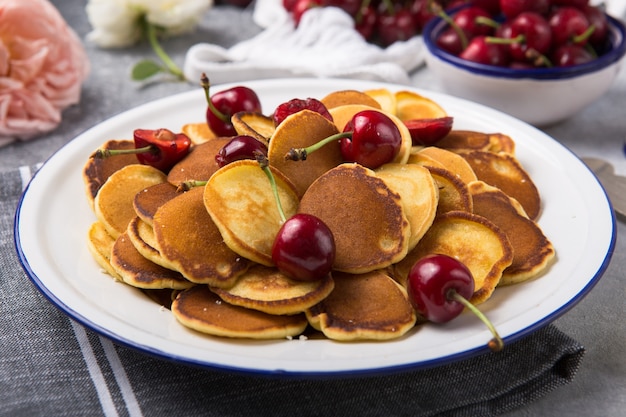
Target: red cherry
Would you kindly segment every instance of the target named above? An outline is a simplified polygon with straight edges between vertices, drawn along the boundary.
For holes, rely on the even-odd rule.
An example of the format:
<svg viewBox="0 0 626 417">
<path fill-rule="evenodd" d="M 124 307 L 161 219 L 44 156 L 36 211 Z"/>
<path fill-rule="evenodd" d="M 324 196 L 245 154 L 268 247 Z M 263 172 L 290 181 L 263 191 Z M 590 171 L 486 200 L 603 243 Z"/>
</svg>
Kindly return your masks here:
<svg viewBox="0 0 626 417">
<path fill-rule="evenodd" d="M 408 120 L 403 122 L 407 127 L 411 135 L 413 146 L 429 146 L 433 145 L 446 136 L 451 131 L 453 124 L 453 118 L 448 116 L 449 117 L 445 117 L 430 119 L 420 119 Z"/>
<path fill-rule="evenodd" d="M 461 262 L 447 255 L 436 254 L 427 256 L 417 261 L 410 271 L 408 276 L 407 287 L 409 298 L 416 311 L 430 321 L 437 323 L 447 322 L 458 316 L 464 310 L 464 305 L 455 300 L 450 298 L 449 293 L 453 290 L 466 299 L 470 299 L 474 292 L 475 283 L 472 275 L 468 268 Z"/>
<path fill-rule="evenodd" d="M 267 155 L 267 146 L 255 138 L 245 135 L 240 135 L 234 137 L 221 148 L 215 158 L 219 167 L 222 167 L 236 160 L 249 159 L 256 160 L 256 153 L 260 151 L 263 155 Z"/>
<path fill-rule="evenodd" d="M 387 116 L 379 111 L 371 110 L 364 110 L 354 115 L 344 128 L 343 133 L 348 135 L 340 139 L 340 147 L 343 158 L 347 161 L 356 162 L 372 170 L 392 161 L 399 152 L 402 142 L 402 138 L 399 130 L 395 123 Z"/>
<path fill-rule="evenodd" d="M 534 12 L 540 14 L 544 14 L 548 12 L 550 7 L 550 0 L 500 0 L 500 7 L 501 11 L 507 19 L 512 19 L 524 12 Z"/>
<path fill-rule="evenodd" d="M 600 7 L 588 5 L 582 9 L 591 25 L 595 28 L 589 38 L 589 42 L 595 47 L 601 49 L 605 44 L 607 38 L 608 26 L 608 20 L 606 15 Z"/>
<path fill-rule="evenodd" d="M 359 11 L 355 17 L 355 29 L 365 40 L 369 41 L 373 40 L 377 19 L 376 11 L 374 7 L 370 5 L 362 7 Z"/>
<path fill-rule="evenodd" d="M 414 0 L 411 4 L 409 9 L 413 17 L 416 27 L 417 31 L 421 31 L 429 20 L 436 16 L 436 15 L 431 9 L 432 0 Z"/>
<path fill-rule="evenodd" d="M 440 254 L 432 254 L 424 257 L 417 261 L 411 269 L 407 278 L 407 290 L 410 301 L 416 311 L 428 320 L 435 323 L 441 323 L 449 321 L 456 317 L 466 308 L 476 315 L 489 329 L 494 337 L 488 343 L 490 350 L 497 351 L 503 349 L 503 342 L 493 325 L 477 308 L 468 301 L 474 293 L 475 285 L 471 271 L 461 262 L 449 256 Z"/>
<path fill-rule="evenodd" d="M 443 50 L 451 54 L 455 55 L 459 55 L 463 50 L 463 42 L 459 34 L 456 30 L 452 28 L 448 28 L 441 33 L 436 40 L 436 45 Z"/>
<path fill-rule="evenodd" d="M 510 35 L 511 39 L 519 38 L 522 41 L 512 43 L 509 48 L 512 58 L 520 61 L 529 60 L 535 60 L 538 54 L 542 55 L 547 53 L 550 49 L 552 44 L 552 33 L 547 20 L 537 13 L 531 12 L 523 12 L 513 19 L 510 24 Z"/>
<path fill-rule="evenodd" d="M 209 92 L 210 84 L 208 77 L 204 74 L 202 74 L 201 82 L 206 96 L 208 107 L 206 113 L 207 124 L 213 132 L 219 136 L 235 136 L 237 133 L 232 124 L 231 119 L 232 115 L 239 112 L 243 112 L 262 113 L 262 107 L 257 95 L 252 89 L 242 86 L 237 86 L 217 93 L 211 96 Z"/>
<path fill-rule="evenodd" d="M 475 36 L 470 42 L 468 46 L 459 56 L 463 59 L 470 61 L 487 65 L 502 66 L 506 66 L 509 62 L 506 45 L 489 42 L 489 37 L 485 36 Z"/>
<path fill-rule="evenodd" d="M 295 98 L 279 105 L 273 113 L 273 117 L 274 125 L 277 126 L 286 118 L 290 115 L 306 109 L 316 112 L 320 114 L 332 122 L 333 120 L 332 116 L 329 112 L 325 105 L 320 101 L 314 98 L 301 99 Z"/>
<path fill-rule="evenodd" d="M 552 7 L 553 6 L 559 7 L 563 6 L 576 7 L 574 8 L 582 9 L 588 5 L 589 1 L 590 0 L 551 0 Z"/>
<path fill-rule="evenodd" d="M 496 16 L 501 13 L 500 4 L 500 0 L 470 0 L 470 3 L 488 12 L 492 16 Z"/>
<path fill-rule="evenodd" d="M 490 35 L 494 31 L 493 26 L 481 22 L 481 19 L 491 20 L 489 13 L 478 7 L 472 6 L 462 9 L 453 15 L 452 19 L 456 24 L 467 36 L 468 40 L 476 36 L 483 35 Z"/>
<path fill-rule="evenodd" d="M 333 234 L 325 223 L 315 216 L 304 213 L 298 213 L 284 222 L 275 238 L 272 249 L 272 260 L 281 272 L 293 279 L 303 281 L 312 281 L 322 279 L 330 273 L 335 257 L 335 244 Z"/>
<path fill-rule="evenodd" d="M 560 7 L 550 16 L 549 23 L 552 32 L 553 46 L 559 46 L 571 42 L 581 45 L 585 45 L 588 39 L 590 33 L 587 33 L 587 36 L 581 36 L 589 30 L 590 24 L 585 14 L 579 9 L 572 7 Z"/>
<path fill-rule="evenodd" d="M 322 0 L 297 0 L 292 9 L 292 14 L 295 25 L 298 26 L 301 20 L 304 13 L 310 9 L 323 6 Z"/>
<path fill-rule="evenodd" d="M 585 47 L 574 44 L 565 44 L 557 48 L 553 54 L 552 61 L 555 66 L 564 67 L 583 64 L 591 61 L 596 58 Z"/>
<path fill-rule="evenodd" d="M 416 24 L 412 14 L 408 8 L 401 8 L 391 12 L 386 12 L 379 14 L 376 27 L 380 40 L 383 46 L 388 46 L 397 41 L 404 41 L 409 39 L 417 34 Z"/>
</svg>

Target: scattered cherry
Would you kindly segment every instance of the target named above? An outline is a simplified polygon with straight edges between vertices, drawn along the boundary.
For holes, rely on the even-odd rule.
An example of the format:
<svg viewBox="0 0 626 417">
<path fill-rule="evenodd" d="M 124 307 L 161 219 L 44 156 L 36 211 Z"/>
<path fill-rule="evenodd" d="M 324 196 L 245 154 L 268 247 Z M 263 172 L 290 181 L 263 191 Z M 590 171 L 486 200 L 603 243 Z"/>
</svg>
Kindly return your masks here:
<svg viewBox="0 0 626 417">
<path fill-rule="evenodd" d="M 316 216 L 304 213 L 299 213 L 287 219 L 281 204 L 276 185 L 267 157 L 258 151 L 255 156 L 261 168 L 269 179 L 277 205 L 282 224 L 274 240 L 271 253 L 273 262 L 282 273 L 295 280 L 306 281 L 313 281 L 325 278 L 330 272 L 334 263 L 336 251 L 336 247 L 333 234 L 326 224 Z"/>
<path fill-rule="evenodd" d="M 233 87 L 219 92 L 211 96 L 209 91 L 210 89 L 210 83 L 206 74 L 202 74 L 201 83 L 204 90 L 208 106 L 206 114 L 207 123 L 211 130 L 216 134 L 220 136 L 235 136 L 237 133 L 231 121 L 232 115 L 239 112 L 250 112 L 261 113 L 262 107 L 259 99 L 257 95 L 252 89 L 242 86 Z"/>
<path fill-rule="evenodd" d="M 215 158 L 219 167 L 222 167 L 234 161 L 244 159 L 256 159 L 255 154 L 257 152 L 267 155 L 268 150 L 265 144 L 253 137 L 246 135 L 239 135 L 234 137 L 221 148 Z"/>
<path fill-rule="evenodd" d="M 548 12 L 550 7 L 550 0 L 500 0 L 500 9 L 503 15 L 508 19 L 512 19 L 524 12 L 533 12 L 539 14 L 544 14 Z"/>
<path fill-rule="evenodd" d="M 495 39 L 485 36 L 475 36 L 470 42 L 467 48 L 459 54 L 459 57 L 469 61 L 483 64 L 499 66 L 505 66 L 510 62 L 506 46 L 497 42 L 490 42 L 490 39 Z"/>
<path fill-rule="evenodd" d="M 291 10 L 293 17 L 295 25 L 298 26 L 301 20 L 304 13 L 310 9 L 323 6 L 322 0 L 296 0 L 296 1 Z"/>
<path fill-rule="evenodd" d="M 552 61 L 556 66 L 565 67 L 583 64 L 592 61 L 596 57 L 588 51 L 585 47 L 574 44 L 565 44 L 557 48 L 552 57 Z"/>
<path fill-rule="evenodd" d="M 364 110 L 355 114 L 346 124 L 342 132 L 328 137 L 306 148 L 293 148 L 285 155 L 285 159 L 295 161 L 306 160 L 309 154 L 331 142 L 339 140 L 340 148 L 343 159 L 348 162 L 355 162 L 373 170 L 392 161 L 399 152 L 402 142 L 402 138 L 399 130 L 395 123 L 385 114 L 376 110 Z"/>
<path fill-rule="evenodd" d="M 91 157 L 98 158 L 104 158 L 116 155 L 125 154 L 135 154 L 140 164 L 152 166 L 164 172 L 168 171 L 189 153 L 191 146 L 191 141 L 185 134 L 181 133 L 175 134 L 171 131 L 164 128 L 154 130 L 144 129 L 138 129 L 134 130 L 133 135 L 135 149 L 118 150 L 106 149 L 99 149 Z"/>
<path fill-rule="evenodd" d="M 430 146 L 435 144 L 446 136 L 451 131 L 453 124 L 453 117 L 447 116 L 445 117 L 430 119 L 418 119 L 408 120 L 403 122 L 410 132 L 413 146 Z"/>
<path fill-rule="evenodd" d="M 456 317 L 466 308 L 478 316 L 492 332 L 493 336 L 488 345 L 494 352 L 503 349 L 503 342 L 490 321 L 472 304 L 468 301 L 474 293 L 475 285 L 471 271 L 461 262 L 454 258 L 441 254 L 432 254 L 422 258 L 415 263 L 408 274 L 407 289 L 410 301 L 416 311 L 429 321 L 436 323 L 448 322 Z"/>
<path fill-rule="evenodd" d="M 333 120 L 332 116 L 324 104 L 320 101 L 314 98 L 301 99 L 295 98 L 293 99 L 281 104 L 277 107 L 273 114 L 274 125 L 277 126 L 286 118 L 290 115 L 306 109 L 316 112 L 320 114 L 332 122 Z"/>
<path fill-rule="evenodd" d="M 570 43 L 581 45 L 585 45 L 594 28 L 591 28 L 589 21 L 584 13 L 579 9 L 572 7 L 560 7 L 551 16 L 549 20 L 549 25 L 552 32 L 553 42 L 556 47 Z"/>
</svg>

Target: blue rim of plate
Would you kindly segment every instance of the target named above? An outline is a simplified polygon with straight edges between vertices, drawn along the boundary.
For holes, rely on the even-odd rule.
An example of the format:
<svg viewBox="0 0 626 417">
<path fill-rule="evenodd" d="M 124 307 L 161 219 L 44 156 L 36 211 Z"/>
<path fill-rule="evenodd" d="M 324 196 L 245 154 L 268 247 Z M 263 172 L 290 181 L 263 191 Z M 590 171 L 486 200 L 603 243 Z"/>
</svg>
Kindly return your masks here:
<svg viewBox="0 0 626 417">
<path fill-rule="evenodd" d="M 14 242 L 17 254 L 23 269 L 37 289 L 56 307 L 65 314 L 85 327 L 121 345 L 158 358 L 182 364 L 215 370 L 248 375 L 287 378 L 329 378 L 386 375 L 401 372 L 413 371 L 436 367 L 471 358 L 489 352 L 486 344 L 442 357 L 410 363 L 354 370 L 320 371 L 308 371 L 273 369 L 262 369 L 242 367 L 192 358 L 167 352 L 149 345 L 142 344 L 122 336 L 99 324 L 77 311 L 51 291 L 32 268 L 22 246 L 19 225 L 24 201 L 28 194 L 30 187 L 45 173 L 48 163 L 69 146 L 76 143 L 76 138 L 66 144 L 51 156 L 33 176 L 21 195 L 14 218 Z M 611 236 L 607 252 L 593 275 L 580 290 L 565 303 L 551 313 L 515 332 L 504 337 L 505 344 L 509 344 L 529 335 L 560 317 L 572 308 L 588 294 L 598 282 L 608 267 L 613 253 L 616 241 L 616 217 L 605 189 L 592 171 L 586 168 L 604 194 L 611 215 Z M 580 160 L 570 149 L 562 148 L 579 160 Z M 150 103 L 166 102 L 170 97 L 168 97 Z M 466 100 L 454 98 L 462 101 Z"/>
<path fill-rule="evenodd" d="M 621 60 L 626 54 L 626 28 L 621 21 L 606 14 L 609 25 L 608 30 L 609 41 L 611 48 L 596 59 L 588 63 L 569 67 L 554 68 L 514 69 L 477 63 L 462 59 L 439 48 L 435 43 L 436 38 L 449 26 L 441 17 L 432 18 L 425 26 L 423 32 L 423 39 L 429 53 L 441 60 L 460 69 L 474 73 L 486 76 L 514 79 L 562 80 L 594 72 L 607 67 Z M 454 9 L 451 13 L 466 7 L 462 6 Z"/>
</svg>

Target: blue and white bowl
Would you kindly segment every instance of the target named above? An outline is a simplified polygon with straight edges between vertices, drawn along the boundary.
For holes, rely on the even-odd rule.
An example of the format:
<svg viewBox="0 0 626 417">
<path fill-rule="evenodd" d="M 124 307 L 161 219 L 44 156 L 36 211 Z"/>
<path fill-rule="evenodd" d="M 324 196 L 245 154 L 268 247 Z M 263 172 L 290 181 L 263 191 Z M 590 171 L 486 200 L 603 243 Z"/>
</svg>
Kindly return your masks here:
<svg viewBox="0 0 626 417">
<path fill-rule="evenodd" d="M 610 88 L 621 67 L 626 50 L 626 29 L 623 23 L 607 14 L 609 25 L 609 45 L 598 58 L 588 63 L 569 67 L 558 67 L 527 69 L 513 69 L 470 62 L 453 55 L 439 48 L 436 44 L 437 37 L 448 27 L 445 21 L 440 18 L 432 19 L 423 29 L 423 38 L 427 49 L 426 63 L 447 93 L 495 108 L 537 126 L 546 126 L 566 119 L 576 114 L 605 94 Z"/>
</svg>

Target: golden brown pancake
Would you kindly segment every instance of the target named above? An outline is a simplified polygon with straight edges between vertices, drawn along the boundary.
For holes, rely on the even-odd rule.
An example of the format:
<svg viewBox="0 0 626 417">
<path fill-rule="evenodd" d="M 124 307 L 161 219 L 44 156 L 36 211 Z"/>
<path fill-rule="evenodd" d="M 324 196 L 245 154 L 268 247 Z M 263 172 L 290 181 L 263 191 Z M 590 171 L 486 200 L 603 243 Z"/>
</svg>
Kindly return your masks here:
<svg viewBox="0 0 626 417">
<path fill-rule="evenodd" d="M 255 262 L 272 267 L 271 250 L 275 237 L 282 224 L 276 200 L 269 179 L 255 160 L 239 160 L 226 165 L 213 175 L 205 187 L 204 202 L 206 209 L 217 226 L 226 245 L 240 255 Z M 283 174 L 270 166 L 277 186 L 277 191 L 287 219 L 297 212 L 298 198 L 295 188 Z"/>
<path fill-rule="evenodd" d="M 163 258 L 157 248 L 158 244 L 154 232 L 153 227 L 137 217 L 129 223 L 126 233 L 129 239 L 137 251 L 143 256 L 154 263 L 168 269 L 177 270 L 177 266 Z"/>
<path fill-rule="evenodd" d="M 467 160 L 474 171 L 478 179 L 501 190 L 507 195 L 516 199 L 522 206 L 531 220 L 536 220 L 539 215 L 541 207 L 541 202 L 538 190 L 531 178 L 516 158 L 510 154 L 502 153 L 496 153 L 481 151 L 474 151 L 460 154 Z"/>
<path fill-rule="evenodd" d="M 276 130 L 269 145 L 268 154 L 270 165 L 282 172 L 295 186 L 299 197 L 303 195 L 312 182 L 325 172 L 343 162 L 339 141 L 334 141 L 313 152 L 303 161 L 286 160 L 285 156 L 292 148 L 305 148 L 338 133 L 336 126 L 322 115 L 316 112 L 308 110 L 302 110 L 285 118 Z"/>
<path fill-rule="evenodd" d="M 200 122 L 196 123 L 188 123 L 182 126 L 181 130 L 190 140 L 194 145 L 198 145 L 208 141 L 216 138 L 215 133 L 211 130 L 206 122 Z"/>
<path fill-rule="evenodd" d="M 321 219 L 330 229 L 334 236 L 336 247 L 336 255 L 334 269 L 354 273 L 362 273 L 385 267 L 402 259 L 407 254 L 410 234 L 410 226 L 405 215 L 400 196 L 392 191 L 387 184 L 372 171 L 357 164 L 342 164 L 319 177 L 309 188 L 302 198 L 298 211 L 311 214 Z"/>
<path fill-rule="evenodd" d="M 335 288 L 328 297 L 307 311 L 307 317 L 311 325 L 322 332 L 330 339 L 345 341 L 362 340 L 387 340 L 400 337 L 410 330 L 416 324 L 416 317 L 415 312 L 408 300 L 406 290 L 398 284 L 383 271 L 379 270 L 363 274 L 334 273 L 335 281 Z"/>
<path fill-rule="evenodd" d="M 94 200 L 101 186 L 105 183 L 109 176 L 126 165 L 137 164 L 139 163 L 135 154 L 123 154 L 105 158 L 89 158 L 84 166 L 82 173 L 84 183 L 85 183 L 88 202 L 91 208 L 94 209 Z M 134 142 L 130 140 L 109 140 L 102 145 L 101 149 L 119 150 L 134 149 Z"/>
<path fill-rule="evenodd" d="M 164 182 L 146 188 L 135 195 L 133 202 L 133 206 L 136 214 L 145 222 L 151 225 L 154 214 L 161 205 L 178 195 L 177 187 L 168 182 Z"/>
<path fill-rule="evenodd" d="M 452 172 L 460 179 L 467 184 L 477 179 L 476 175 L 470 165 L 464 158 L 453 152 L 433 146 L 429 146 L 421 149 L 418 153 L 418 155 L 424 156 L 429 159 L 439 162 L 444 168 Z M 430 166 L 427 162 L 423 165 Z"/>
<path fill-rule="evenodd" d="M 231 287 L 227 289 L 211 288 L 222 299 L 231 304 L 265 312 L 265 313 L 278 315 L 302 313 L 328 296 L 334 287 L 334 281 L 329 273 L 326 278 L 315 281 L 297 281 L 289 278 L 280 272 L 277 268 L 260 265 L 255 265 L 238 278 L 237 282 Z"/>
<path fill-rule="evenodd" d="M 466 265 L 472 273 L 475 283 L 475 291 L 470 301 L 475 304 L 483 302 L 489 298 L 502 276 L 503 270 L 511 264 L 513 257 L 513 250 L 505 233 L 494 224 L 483 217 L 467 212 L 457 211 L 443 214 L 436 219 L 431 227 L 415 248 L 400 262 L 394 267 L 394 276 L 402 285 L 406 286 L 406 281 L 409 271 L 418 260 L 429 254 L 444 254 L 457 259 Z"/>
<path fill-rule="evenodd" d="M 401 90 L 396 92 L 395 95 L 396 106 L 395 113 L 399 119 L 405 121 L 417 119 L 433 119 L 445 117 L 447 116 L 447 112 L 436 102 L 412 91 Z"/>
<path fill-rule="evenodd" d="M 110 235 L 116 239 L 119 235 L 125 231 L 129 223 L 136 215 L 134 208 L 134 198 L 137 193 L 150 186 L 162 183 L 166 181 L 166 175 L 157 169 L 147 165 L 133 164 L 124 167 L 113 173 L 101 187 L 94 201 L 94 211 L 97 217 L 103 224 Z"/>
<path fill-rule="evenodd" d="M 428 169 L 414 164 L 385 164 L 376 170 L 376 175 L 385 181 L 392 191 L 400 195 L 406 217 L 410 225 L 409 250 L 413 249 L 432 223 L 437 212 L 439 194 L 437 185 Z"/>
<path fill-rule="evenodd" d="M 454 130 L 436 144 L 437 147 L 449 150 L 457 153 L 477 150 L 495 152 L 505 152 L 513 155 L 515 152 L 515 144 L 511 137 L 501 133 L 487 133 L 475 131 L 463 130 Z"/>
<path fill-rule="evenodd" d="M 162 267 L 152 262 L 143 256 L 137 251 L 126 233 L 122 233 L 117 239 L 112 249 L 111 256 L 111 265 L 122 278 L 124 282 L 134 287 L 148 289 L 161 289 L 165 288 L 174 289 L 182 289 L 189 288 L 194 285 L 183 277 L 180 273 Z"/>
<path fill-rule="evenodd" d="M 97 221 L 89 227 L 88 235 L 87 246 L 94 259 L 105 272 L 118 280 L 122 280 L 120 276 L 111 265 L 111 253 L 115 240 L 106 230 L 103 224 Z"/>
<path fill-rule="evenodd" d="M 154 217 L 153 227 L 157 244 L 156 248 L 163 258 L 191 282 L 223 288 L 232 286 L 235 281 L 249 266 L 249 261 L 231 250 L 225 244 L 219 231 L 204 207 L 203 198 L 204 191 L 203 187 L 197 187 L 182 194 L 166 203 L 158 209 Z"/>
<path fill-rule="evenodd" d="M 391 162 L 396 163 L 405 163 L 408 161 L 412 146 L 412 141 L 410 133 L 405 124 L 393 114 L 364 105 L 355 104 L 336 107 L 329 110 L 335 124 L 340 132 L 342 132 L 346 125 L 352 118 L 356 114 L 365 110 L 375 110 L 380 111 L 390 118 L 396 125 L 401 135 L 402 141 L 399 152 Z"/>
<path fill-rule="evenodd" d="M 365 90 L 364 93 L 374 99 L 380 106 L 381 110 L 395 115 L 397 114 L 396 109 L 397 102 L 395 93 L 386 88 L 380 88 L 378 89 L 373 89 Z"/>
<path fill-rule="evenodd" d="M 238 135 L 245 135 L 253 137 L 265 144 L 267 146 L 271 137 L 272 139 L 275 129 L 274 122 L 272 118 L 259 113 L 243 112 L 238 112 L 231 117 L 231 121 Z"/>
<path fill-rule="evenodd" d="M 364 92 L 356 90 L 338 90 L 330 93 L 320 100 L 329 110 L 332 108 L 350 104 L 360 104 L 375 108 L 381 108 L 377 100 L 374 99 Z"/>
<path fill-rule="evenodd" d="M 232 139 L 220 137 L 210 140 L 202 144 L 193 147 L 190 153 L 173 167 L 168 174 L 167 181 L 178 187 L 183 182 L 192 180 L 201 181 L 205 181 L 209 179 L 213 173 L 217 171 L 219 167 L 215 159 L 215 157 L 222 147 Z"/>
<path fill-rule="evenodd" d="M 513 249 L 513 259 L 511 265 L 505 269 L 499 285 L 506 285 L 521 282 L 536 276 L 544 270 L 555 256 L 555 249 L 537 224 L 528 218 L 518 202 L 508 196 L 503 191 L 478 181 L 469 185 L 474 203 L 474 212 L 492 221 L 506 233 Z"/>
<path fill-rule="evenodd" d="M 472 198 L 467 185 L 452 172 L 447 169 L 429 166 L 428 169 L 437 185 L 439 193 L 439 197 L 437 209 L 437 215 L 450 211 L 458 211 L 456 210 L 471 212 L 473 211 L 473 205 Z"/>
<path fill-rule="evenodd" d="M 290 315 L 273 315 L 229 304 L 223 301 L 206 286 L 200 285 L 180 292 L 172 304 L 171 311 L 176 319 L 185 326 L 203 333 L 219 336 L 237 338 L 268 339 L 280 339 L 299 335 L 304 331 L 308 324 L 304 314 Z"/>
</svg>

